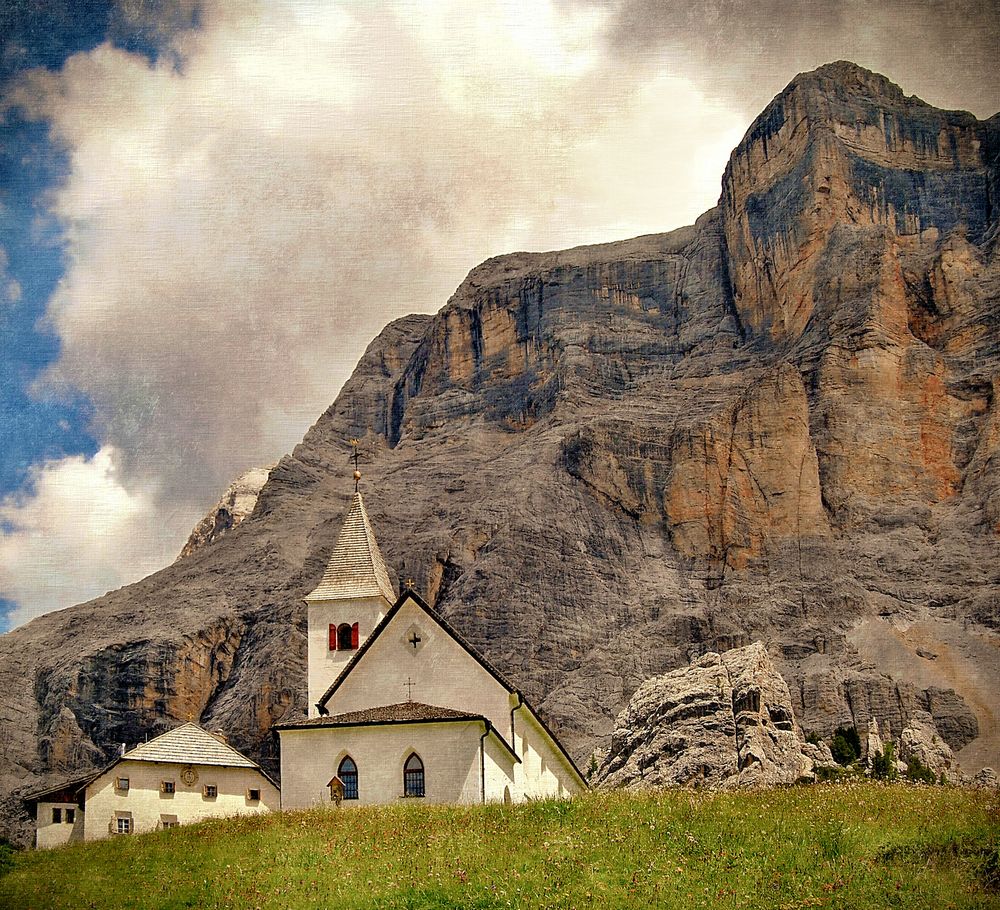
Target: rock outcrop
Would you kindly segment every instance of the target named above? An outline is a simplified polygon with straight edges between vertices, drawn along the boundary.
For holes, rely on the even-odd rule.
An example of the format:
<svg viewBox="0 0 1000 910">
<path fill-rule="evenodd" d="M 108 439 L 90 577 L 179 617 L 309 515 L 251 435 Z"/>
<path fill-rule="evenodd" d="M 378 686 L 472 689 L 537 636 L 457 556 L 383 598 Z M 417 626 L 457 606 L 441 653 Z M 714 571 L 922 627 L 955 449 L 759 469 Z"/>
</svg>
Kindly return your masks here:
<svg viewBox="0 0 1000 910">
<path fill-rule="evenodd" d="M 178 558 L 189 556 L 201 548 L 219 539 L 238 525 L 252 513 L 261 490 L 267 482 L 270 471 L 275 465 L 271 465 L 267 467 L 250 469 L 237 477 L 216 504 L 195 527 L 181 551 Z"/>
<path fill-rule="evenodd" d="M 784 785 L 813 778 L 814 761 L 807 752 L 794 717 L 789 689 L 759 641 L 745 647 L 702 656 L 691 665 L 647 680 L 636 692 L 617 720 L 608 754 L 594 776 L 593 782 L 607 787 L 678 786 L 716 787 Z M 812 751 L 821 761 L 826 758 L 822 751 L 814 747 Z"/>
<path fill-rule="evenodd" d="M 898 739 L 911 718 L 923 711 L 967 771 L 999 763 L 1000 724 L 1000 263 L 997 256 L 1000 120 L 936 110 L 866 70 L 841 62 L 795 78 L 755 121 L 729 160 L 719 206 L 678 232 L 553 253 L 515 253 L 477 266 L 439 314 L 396 320 L 372 343 L 335 403 L 269 475 L 250 516 L 219 539 L 142 582 L 0 636 L 0 796 L 47 781 L 191 716 L 274 767 L 270 723 L 305 707 L 304 595 L 323 572 L 351 491 L 348 439 L 362 439 L 366 499 L 387 560 L 534 700 L 578 759 L 607 744 L 618 714 L 644 680 L 762 639 L 790 689 L 792 707 L 804 730 L 826 737 L 840 724 Z"/>
</svg>

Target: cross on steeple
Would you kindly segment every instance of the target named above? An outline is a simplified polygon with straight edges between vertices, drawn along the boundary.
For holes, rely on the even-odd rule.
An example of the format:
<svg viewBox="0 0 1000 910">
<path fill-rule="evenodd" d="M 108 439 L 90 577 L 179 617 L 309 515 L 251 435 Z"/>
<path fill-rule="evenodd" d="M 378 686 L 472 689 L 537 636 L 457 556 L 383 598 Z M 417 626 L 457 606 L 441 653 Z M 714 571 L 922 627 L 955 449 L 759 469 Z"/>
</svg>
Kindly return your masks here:
<svg viewBox="0 0 1000 910">
<path fill-rule="evenodd" d="M 407 680 L 403 685 L 407 687 L 408 691 L 408 702 L 412 702 L 412 689 L 415 684 L 409 676 Z"/>
<path fill-rule="evenodd" d="M 352 453 L 348 459 L 354 463 L 354 469 L 355 493 L 359 492 L 359 482 L 362 476 L 359 467 L 359 463 L 361 456 L 359 449 L 360 440 L 356 438 L 349 439 L 352 449 Z"/>
</svg>

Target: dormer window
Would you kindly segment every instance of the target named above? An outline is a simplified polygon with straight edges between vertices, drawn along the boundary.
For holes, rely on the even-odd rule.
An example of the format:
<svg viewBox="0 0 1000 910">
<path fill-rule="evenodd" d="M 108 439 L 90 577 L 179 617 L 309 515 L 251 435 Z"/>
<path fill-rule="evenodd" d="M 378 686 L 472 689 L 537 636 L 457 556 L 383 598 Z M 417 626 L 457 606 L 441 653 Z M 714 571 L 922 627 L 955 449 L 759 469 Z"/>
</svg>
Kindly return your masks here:
<svg viewBox="0 0 1000 910">
<path fill-rule="evenodd" d="M 358 623 L 351 624 L 343 623 L 338 626 L 333 624 L 329 625 L 329 650 L 354 650 L 358 648 L 359 644 L 359 627 Z"/>
</svg>

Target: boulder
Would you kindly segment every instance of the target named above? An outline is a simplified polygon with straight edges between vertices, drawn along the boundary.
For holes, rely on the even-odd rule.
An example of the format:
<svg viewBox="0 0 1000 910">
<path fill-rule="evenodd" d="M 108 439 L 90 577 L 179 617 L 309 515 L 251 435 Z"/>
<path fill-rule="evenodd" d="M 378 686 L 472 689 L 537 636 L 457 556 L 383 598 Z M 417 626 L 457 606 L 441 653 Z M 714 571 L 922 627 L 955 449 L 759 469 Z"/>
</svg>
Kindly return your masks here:
<svg viewBox="0 0 1000 910">
<path fill-rule="evenodd" d="M 1000 789 L 1000 776 L 990 767 L 984 767 L 971 778 L 969 785 L 974 788 L 979 789 L 995 790 Z"/>
<path fill-rule="evenodd" d="M 953 751 L 938 733 L 929 716 L 922 717 L 916 716 L 910 720 L 902 732 L 899 744 L 899 757 L 902 762 L 908 763 L 915 758 L 924 766 L 939 776 L 943 774 L 947 777 L 956 775 L 958 770 Z"/>
<path fill-rule="evenodd" d="M 792 710 L 789 689 L 760 641 L 722 653 L 707 653 L 689 666 L 649 679 L 639 688 L 617 721 L 609 752 L 594 777 L 594 781 L 603 787 L 689 786 L 729 787 L 789 784 L 813 778 L 815 758 L 833 764 L 827 748 L 811 747 L 808 755 Z"/>
</svg>

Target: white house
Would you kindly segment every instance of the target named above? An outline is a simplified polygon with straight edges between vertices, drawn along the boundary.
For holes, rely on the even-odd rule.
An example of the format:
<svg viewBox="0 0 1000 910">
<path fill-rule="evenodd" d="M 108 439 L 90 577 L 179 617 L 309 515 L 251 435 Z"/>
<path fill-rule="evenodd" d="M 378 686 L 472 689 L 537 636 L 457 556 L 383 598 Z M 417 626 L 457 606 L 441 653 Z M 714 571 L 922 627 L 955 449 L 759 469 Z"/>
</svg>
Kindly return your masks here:
<svg viewBox="0 0 1000 910">
<path fill-rule="evenodd" d="M 280 742 L 283 809 L 334 802 L 345 805 L 388 803 L 403 798 L 422 798 L 433 802 L 470 803 L 574 795 L 588 786 L 575 763 L 518 689 L 475 651 L 445 619 L 408 588 L 396 598 L 360 493 L 356 494 L 320 585 L 308 597 L 308 684 L 310 712 L 306 719 L 275 725 Z"/>
<path fill-rule="evenodd" d="M 280 808 L 279 787 L 251 760 L 222 740 L 192 723 L 186 723 L 132 749 L 102 770 L 30 796 L 27 801 L 35 806 L 37 848 L 55 847 L 72 841 L 101 839 L 110 835 L 138 833 L 171 827 L 208 818 L 271 811 Z"/>
</svg>

